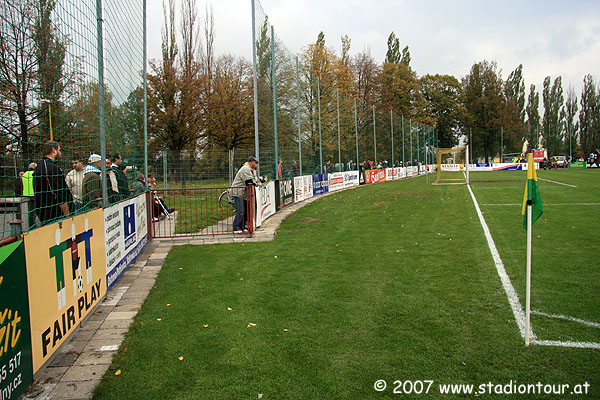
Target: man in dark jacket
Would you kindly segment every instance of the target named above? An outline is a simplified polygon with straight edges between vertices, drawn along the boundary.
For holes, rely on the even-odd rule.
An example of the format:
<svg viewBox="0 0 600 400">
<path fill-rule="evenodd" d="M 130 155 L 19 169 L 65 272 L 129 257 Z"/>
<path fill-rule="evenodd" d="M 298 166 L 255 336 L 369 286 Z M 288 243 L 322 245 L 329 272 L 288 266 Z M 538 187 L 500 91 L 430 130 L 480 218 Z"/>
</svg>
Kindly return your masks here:
<svg viewBox="0 0 600 400">
<path fill-rule="evenodd" d="M 128 198 L 130 193 L 128 185 L 127 179 L 121 167 L 122 161 L 123 163 L 122 156 L 117 153 L 112 156 L 112 163 L 111 168 L 115 174 L 117 180 L 119 197 L 122 199 Z"/>
<path fill-rule="evenodd" d="M 88 160 L 88 164 L 84 170 L 84 177 L 82 185 L 83 187 L 83 195 L 82 200 L 83 206 L 89 209 L 97 208 L 102 206 L 102 183 L 100 166 L 101 168 L 101 156 L 97 154 L 92 154 Z"/>
<path fill-rule="evenodd" d="M 61 147 L 56 141 L 48 141 L 43 146 L 43 158 L 36 168 L 33 174 L 33 186 L 35 194 L 36 212 L 39 217 L 42 224 L 45 225 L 60 218 L 69 216 L 69 205 L 72 201 L 71 192 L 66 184 L 64 171 L 55 163 L 61 158 Z"/>
</svg>

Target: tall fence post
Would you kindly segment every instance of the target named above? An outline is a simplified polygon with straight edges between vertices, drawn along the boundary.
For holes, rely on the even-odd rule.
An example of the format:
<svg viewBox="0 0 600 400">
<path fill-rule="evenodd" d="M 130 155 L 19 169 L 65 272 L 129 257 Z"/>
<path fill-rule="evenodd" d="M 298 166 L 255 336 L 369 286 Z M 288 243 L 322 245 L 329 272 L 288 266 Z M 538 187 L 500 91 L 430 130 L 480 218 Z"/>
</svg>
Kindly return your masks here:
<svg viewBox="0 0 600 400">
<path fill-rule="evenodd" d="M 106 143 L 105 120 L 105 116 L 104 103 L 105 99 L 104 86 L 104 73 L 103 34 L 103 25 L 102 0 L 96 0 L 97 32 L 97 45 L 98 67 L 98 96 L 99 108 L 98 112 L 99 122 L 99 130 L 101 153 L 101 172 L 103 179 L 107 176 L 106 159 Z M 102 202 L 105 208 L 108 204 L 108 195 L 107 184 L 102 184 Z"/>
<path fill-rule="evenodd" d="M 341 154 L 340 133 L 340 116 L 339 95 L 339 89 L 336 89 L 337 107 L 337 122 L 338 142 L 338 163 L 340 164 L 342 163 L 341 158 Z"/>
<path fill-rule="evenodd" d="M 298 57 L 296 56 L 296 75 L 297 97 L 297 116 L 298 138 L 298 149 L 300 169 L 300 176 L 304 175 L 303 174 L 302 153 L 301 127 L 300 104 L 300 94 L 299 71 L 299 66 Z"/>
<path fill-rule="evenodd" d="M 163 184 L 164 196 L 166 196 L 166 192 L 168 184 L 167 177 L 168 172 L 167 157 L 167 150 L 164 150 L 163 153 Z"/>
<path fill-rule="evenodd" d="M 413 157 L 412 138 L 412 119 L 410 119 L 409 122 L 409 132 L 410 138 L 409 136 L 410 148 L 410 165 L 413 166 Z"/>
<path fill-rule="evenodd" d="M 356 150 L 356 164 L 358 165 L 360 164 L 359 160 L 359 156 L 358 137 L 358 132 L 357 113 L 357 109 L 356 100 L 354 97 L 354 118 L 355 130 Z"/>
<path fill-rule="evenodd" d="M 394 167 L 394 139 L 393 120 L 393 112 L 394 111 L 390 110 L 390 116 L 391 136 L 391 166 Z"/>
<path fill-rule="evenodd" d="M 406 163 L 405 156 L 405 137 L 404 122 L 404 118 L 402 115 L 401 120 L 402 138 L 402 163 L 404 164 Z M 404 166 L 403 164 L 402 166 Z"/>
<path fill-rule="evenodd" d="M 377 152 L 376 133 L 376 124 L 375 109 L 375 105 L 372 106 L 373 120 L 373 129 L 374 149 L 374 163 L 377 164 Z"/>
<path fill-rule="evenodd" d="M 252 24 L 252 44 L 253 66 L 253 85 L 254 107 L 254 127 L 255 149 L 255 157 L 260 160 L 259 155 L 259 132 L 258 109 L 258 89 L 257 68 L 256 41 L 255 16 L 255 0 L 251 0 L 251 4 Z M 260 164 L 258 164 L 257 169 L 257 173 L 260 177 Z"/>
<path fill-rule="evenodd" d="M 322 137 L 321 116 L 321 104 L 320 97 L 321 99 L 320 90 L 320 77 L 317 77 L 317 81 L 318 103 L 318 116 L 319 138 L 319 158 L 320 162 L 319 167 L 322 173 L 323 164 L 322 149 Z"/>
<path fill-rule="evenodd" d="M 271 24 L 271 58 L 272 80 L 273 102 L 274 127 L 275 163 L 276 167 L 279 161 L 278 144 L 278 124 L 277 101 L 277 87 L 276 78 L 275 57 L 274 34 L 274 29 Z M 278 173 L 276 169 L 276 178 L 278 178 Z"/>
<path fill-rule="evenodd" d="M 147 8 L 147 4 L 146 0 L 143 0 L 143 123 L 144 145 L 144 181 L 146 186 L 148 179 L 148 143 L 147 120 L 147 16 L 146 12 Z"/>
</svg>

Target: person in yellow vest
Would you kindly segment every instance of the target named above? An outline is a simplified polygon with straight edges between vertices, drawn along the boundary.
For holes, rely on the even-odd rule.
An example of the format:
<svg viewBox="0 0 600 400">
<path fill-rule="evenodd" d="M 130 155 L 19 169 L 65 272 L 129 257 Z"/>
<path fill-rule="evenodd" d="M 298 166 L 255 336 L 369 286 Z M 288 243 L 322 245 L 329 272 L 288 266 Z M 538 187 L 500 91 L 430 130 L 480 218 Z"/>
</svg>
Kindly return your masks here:
<svg viewBox="0 0 600 400">
<path fill-rule="evenodd" d="M 28 171 L 25 172 L 22 177 L 23 197 L 27 197 L 29 199 L 28 206 L 28 229 L 30 229 L 34 226 L 35 222 L 35 214 L 34 210 L 35 198 L 35 194 L 33 184 L 33 175 L 34 171 L 37 166 L 35 162 L 29 163 Z"/>
</svg>

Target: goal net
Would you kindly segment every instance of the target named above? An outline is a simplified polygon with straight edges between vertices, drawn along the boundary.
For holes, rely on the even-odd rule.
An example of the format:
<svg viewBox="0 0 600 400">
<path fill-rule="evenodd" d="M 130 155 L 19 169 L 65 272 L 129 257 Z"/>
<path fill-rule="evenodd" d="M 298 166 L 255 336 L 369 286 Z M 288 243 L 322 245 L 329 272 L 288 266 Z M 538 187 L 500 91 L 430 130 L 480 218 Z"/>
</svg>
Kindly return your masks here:
<svg viewBox="0 0 600 400">
<path fill-rule="evenodd" d="M 469 183 L 468 152 L 468 146 L 461 146 L 463 147 L 447 148 L 436 148 L 436 163 L 437 177 L 433 184 L 438 185 L 464 184 Z"/>
</svg>

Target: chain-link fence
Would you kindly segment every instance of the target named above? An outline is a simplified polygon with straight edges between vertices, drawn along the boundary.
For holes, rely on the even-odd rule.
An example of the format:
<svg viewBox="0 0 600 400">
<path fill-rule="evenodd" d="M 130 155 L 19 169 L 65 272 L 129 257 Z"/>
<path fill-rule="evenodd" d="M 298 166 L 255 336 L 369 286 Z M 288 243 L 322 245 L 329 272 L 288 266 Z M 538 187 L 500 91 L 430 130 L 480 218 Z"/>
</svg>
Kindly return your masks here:
<svg viewBox="0 0 600 400">
<path fill-rule="evenodd" d="M 144 171 L 144 13 L 142 0 L 107 0 L 96 2 L 37 0 L 2 1 L 0 8 L 0 182 L 0 239 L 7 237 L 11 228 L 28 230 L 70 214 L 126 197 L 138 171 Z M 116 158 L 110 180 L 100 178 L 100 171 L 112 168 L 102 160 Z"/>
<path fill-rule="evenodd" d="M 285 166 L 296 161 L 302 174 L 326 171 L 325 164 L 331 163 L 333 170 L 357 168 L 360 163 L 386 166 L 424 163 L 426 158 L 432 159 L 432 151 L 435 146 L 435 133 L 432 129 L 399 114 L 391 109 L 390 102 L 369 92 L 354 78 L 351 64 L 347 53 L 338 58 L 325 44 L 321 35 L 316 42 L 307 46 L 299 57 L 294 55 L 277 35 L 259 1 L 253 0 L 253 24 L 254 52 L 256 133 L 261 174 L 273 178 L 279 175 L 278 160 Z"/>
</svg>

